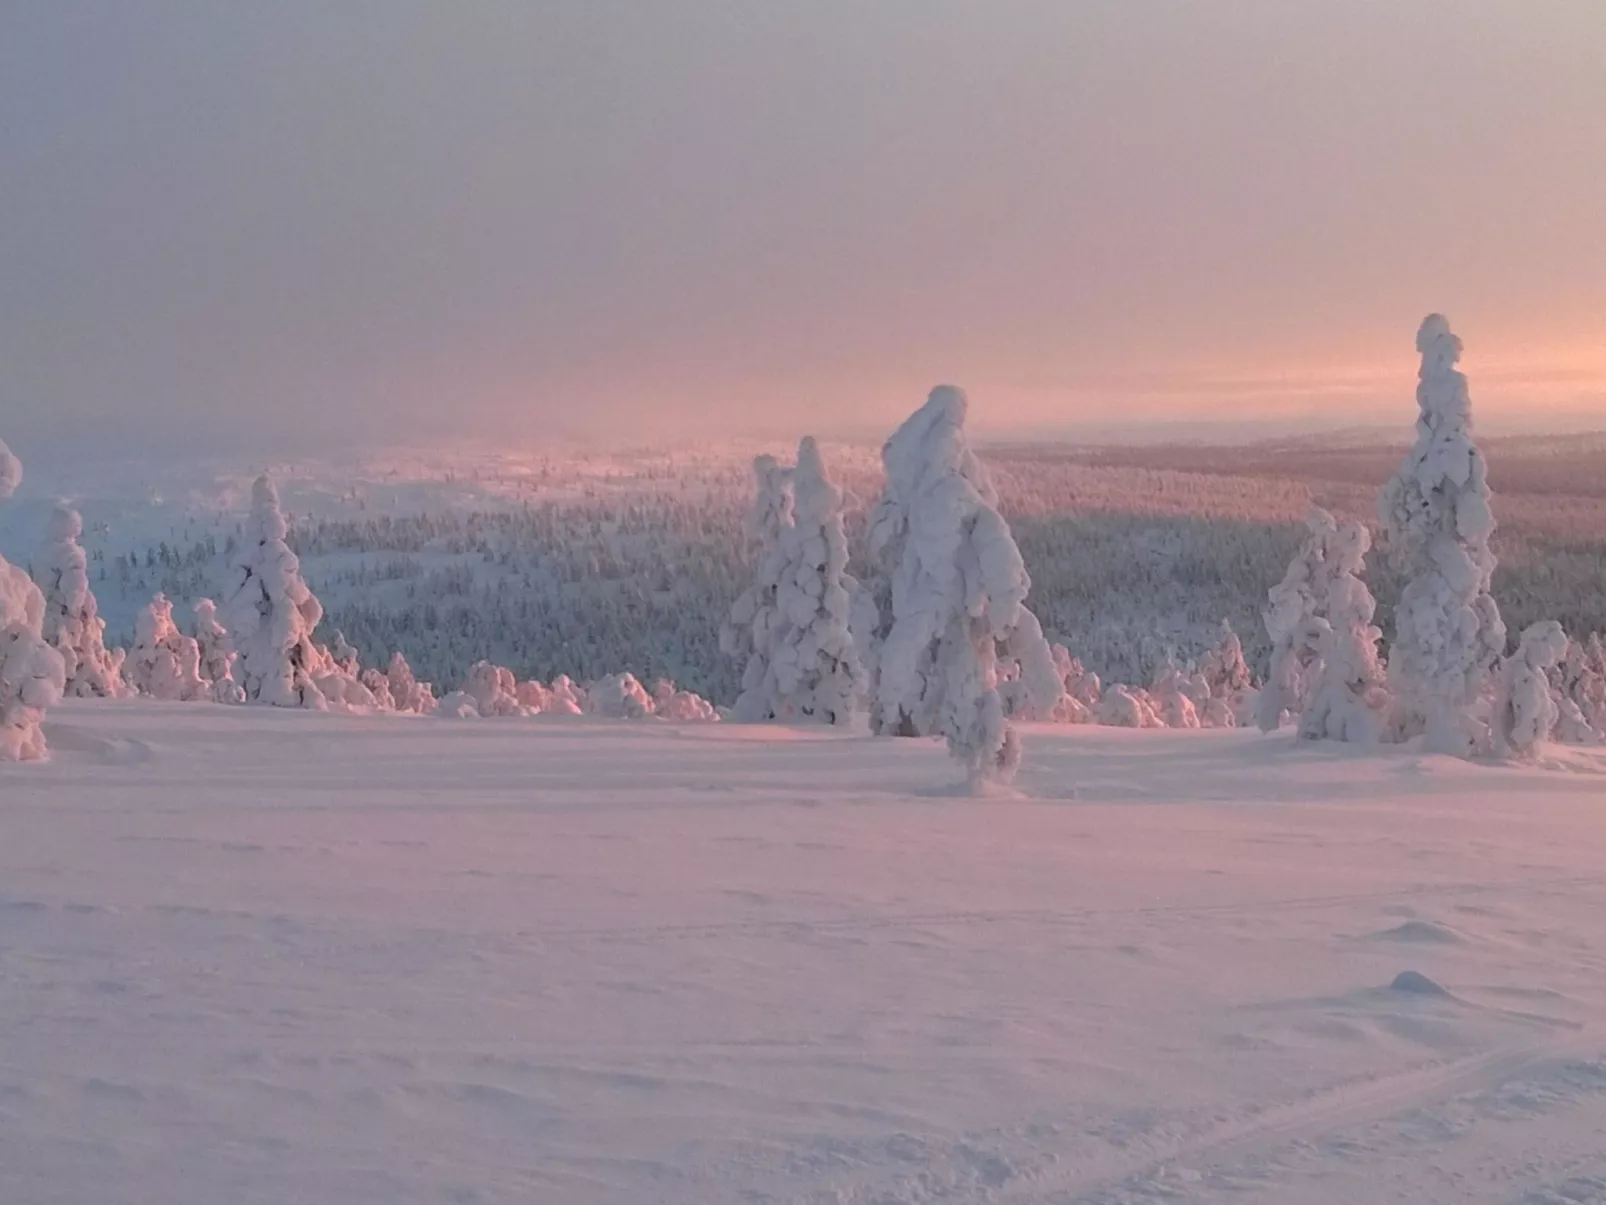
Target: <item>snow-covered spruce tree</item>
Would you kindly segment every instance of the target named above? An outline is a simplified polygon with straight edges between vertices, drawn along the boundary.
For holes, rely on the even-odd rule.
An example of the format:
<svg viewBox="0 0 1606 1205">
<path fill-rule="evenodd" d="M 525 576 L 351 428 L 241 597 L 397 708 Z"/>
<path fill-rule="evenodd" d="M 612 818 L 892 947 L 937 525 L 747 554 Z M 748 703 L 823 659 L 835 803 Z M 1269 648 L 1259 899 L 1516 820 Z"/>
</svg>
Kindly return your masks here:
<svg viewBox="0 0 1606 1205">
<path fill-rule="evenodd" d="M 654 714 L 655 706 L 652 698 L 636 678 L 629 671 L 604 677 L 590 686 L 586 701 L 588 714 L 617 719 L 642 719 Z"/>
<path fill-rule="evenodd" d="M 1377 603 L 1360 575 L 1364 570 L 1364 559 L 1371 546 L 1371 534 L 1363 524 L 1351 521 L 1340 525 L 1327 542 L 1325 615 L 1316 667 L 1310 685 L 1310 699 L 1299 721 L 1299 735 L 1306 739 L 1326 739 L 1360 743 L 1376 743 L 1384 737 L 1391 704 L 1378 646 L 1383 633 L 1372 623 Z"/>
<path fill-rule="evenodd" d="M 719 715 L 712 703 L 691 691 L 680 689 L 672 680 L 660 679 L 655 682 L 651 693 L 654 707 L 654 714 L 660 719 L 677 722 L 706 721 L 718 721 Z"/>
<path fill-rule="evenodd" d="M 196 640 L 183 634 L 173 621 L 171 601 L 159 592 L 136 617 L 134 644 L 127 659 L 127 671 L 130 682 L 139 693 L 156 699 L 176 701 L 194 701 L 211 697 L 210 685 L 201 677 L 201 654 Z"/>
<path fill-rule="evenodd" d="M 1513 760 L 1530 761 L 1539 756 L 1545 743 L 1551 739 L 1561 713 L 1552 694 L 1547 672 L 1559 664 L 1567 652 L 1567 638 L 1559 623 L 1541 620 L 1527 628 L 1521 636 L 1517 650 L 1503 661 L 1499 667 L 1492 727 L 1493 747 L 1496 754 Z"/>
<path fill-rule="evenodd" d="M 122 672 L 124 651 L 107 649 L 104 642 L 105 622 L 99 617 L 97 601 L 90 588 L 85 551 L 79 542 L 84 527 L 79 512 L 64 505 L 54 508 L 48 524 L 48 541 L 42 555 L 39 573 L 45 597 L 44 637 L 64 658 L 67 695 L 74 697 L 123 697 L 131 692 Z"/>
<path fill-rule="evenodd" d="M 1189 688 L 1189 677 L 1176 664 L 1174 659 L 1168 655 L 1158 668 L 1154 683 L 1150 686 L 1149 695 L 1155 711 L 1168 728 L 1196 729 L 1201 727 L 1201 721 Z"/>
<path fill-rule="evenodd" d="M 1208 727 L 1236 727 L 1244 720 L 1253 695 L 1253 679 L 1245 658 L 1241 641 L 1228 619 L 1223 619 L 1217 644 L 1206 654 L 1199 670 L 1208 696 L 1200 713 L 1201 722 Z"/>
<path fill-rule="evenodd" d="M 586 699 L 584 690 L 570 679 L 568 675 L 561 674 L 554 678 L 549 688 L 550 699 L 548 709 L 552 714 L 579 715 L 584 714 Z"/>
<path fill-rule="evenodd" d="M 299 560 L 286 544 L 287 528 L 275 486 L 266 474 L 254 483 L 252 511 L 229 573 L 229 581 L 221 608 L 222 623 L 234 639 L 239 683 L 248 702 L 288 707 L 327 707 L 314 678 L 324 668 L 311 636 L 322 616 L 322 608 L 300 575 Z"/>
<path fill-rule="evenodd" d="M 781 529 L 779 541 L 782 565 L 775 596 L 781 622 L 771 654 L 771 670 L 775 691 L 772 712 L 779 717 L 799 716 L 835 725 L 848 724 L 866 687 L 866 677 L 848 626 L 853 594 L 858 584 L 846 571 L 848 552 L 842 516 L 842 494 L 828 475 L 815 440 L 806 436 L 800 443 L 797 467 L 793 470 L 794 522 Z"/>
<path fill-rule="evenodd" d="M 65 687 L 65 664 L 60 653 L 44 639 L 45 597 L 28 575 L 0 556 L 0 761 L 44 760 L 48 752 L 41 724 L 47 709 L 60 701 Z M 8 499 L 22 481 L 21 464 L 0 440 L 0 500 Z"/>
<path fill-rule="evenodd" d="M 1327 602 L 1329 544 L 1337 534 L 1337 525 L 1331 513 L 1314 506 L 1307 518 L 1307 534 L 1281 581 L 1270 590 L 1264 617 L 1272 648 L 1269 673 L 1256 701 L 1256 724 L 1269 733 L 1303 711 L 1309 696 L 1310 681 L 1317 667 L 1325 625 L 1315 622 L 1324 616 Z"/>
<path fill-rule="evenodd" d="M 436 703 L 431 684 L 417 680 L 407 660 L 399 650 L 393 653 L 387 674 L 389 691 L 395 710 L 419 714 L 430 714 L 436 709 Z"/>
<path fill-rule="evenodd" d="M 885 734 L 944 735 L 951 754 L 967 768 L 973 785 L 1010 781 L 1018 768 L 1021 749 L 1018 735 L 1005 718 L 998 690 L 998 652 L 1019 663 L 1030 703 L 1041 713 L 1053 712 L 1064 687 L 1038 621 L 1024 603 L 1031 584 L 1019 552 L 997 505 L 997 495 L 964 434 L 968 399 L 959 388 L 940 385 L 883 446 L 886 486 L 872 518 L 868 542 L 876 576 L 861 597 L 861 638 L 869 647 L 873 730 Z"/>
<path fill-rule="evenodd" d="M 519 701 L 517 680 L 510 670 L 482 660 L 470 667 L 462 692 L 473 698 L 480 716 L 485 718 L 526 716 L 533 713 Z"/>
<path fill-rule="evenodd" d="M 720 632 L 720 647 L 726 655 L 743 660 L 742 690 L 732 710 L 732 718 L 745 722 L 759 722 L 777 718 L 780 701 L 773 661 L 783 622 L 778 596 L 788 553 L 783 545 L 794 520 L 793 473 L 770 456 L 762 454 L 753 461 L 757 489 L 754 507 L 747 524 L 747 534 L 756 558 L 754 581 L 736 599 Z"/>
<path fill-rule="evenodd" d="M 1106 689 L 1095 713 L 1098 724 L 1105 726 L 1158 729 L 1167 727 L 1166 723 L 1156 711 L 1146 692 L 1136 691 L 1123 684 L 1115 684 Z"/>
<path fill-rule="evenodd" d="M 195 638 L 199 652 L 201 676 L 210 682 L 211 697 L 216 702 L 230 704 L 243 703 L 245 699 L 244 693 L 235 678 L 235 668 L 237 657 L 228 633 L 218 620 L 216 603 L 211 598 L 203 598 L 194 603 L 195 623 Z"/>
<path fill-rule="evenodd" d="M 1423 731 L 1426 750 L 1465 757 L 1486 743 L 1474 710 L 1506 645 L 1507 631 L 1489 589 L 1496 560 L 1489 543 L 1495 527 L 1484 459 L 1472 439 L 1470 400 L 1465 376 L 1455 368 L 1463 347 L 1441 314 L 1425 318 L 1416 339 L 1422 357 L 1417 395 L 1419 411 L 1414 448 L 1381 497 L 1380 510 L 1389 552 L 1406 580 L 1395 614 L 1395 640 L 1389 654 L 1389 677 L 1401 704 L 1402 736 Z"/>
</svg>

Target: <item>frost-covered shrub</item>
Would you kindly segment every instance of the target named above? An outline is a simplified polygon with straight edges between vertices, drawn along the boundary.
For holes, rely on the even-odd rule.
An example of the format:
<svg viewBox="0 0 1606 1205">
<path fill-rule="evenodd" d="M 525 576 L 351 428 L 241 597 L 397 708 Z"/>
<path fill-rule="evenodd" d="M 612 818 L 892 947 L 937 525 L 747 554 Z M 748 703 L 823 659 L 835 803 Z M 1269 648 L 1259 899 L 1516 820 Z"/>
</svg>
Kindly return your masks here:
<svg viewBox="0 0 1606 1205">
<path fill-rule="evenodd" d="M 474 699 L 480 716 L 485 718 L 527 716 L 533 713 L 520 702 L 516 677 L 510 670 L 482 660 L 471 667 L 462 691 Z"/>
<path fill-rule="evenodd" d="M 1324 509 L 1313 507 L 1307 519 L 1307 534 L 1281 581 L 1269 591 L 1264 620 L 1273 647 L 1267 680 L 1258 695 L 1256 722 L 1263 731 L 1272 732 L 1305 709 L 1327 627 L 1321 620 L 1325 615 L 1330 568 L 1328 563 L 1330 544 L 1337 534 L 1337 521 Z"/>
<path fill-rule="evenodd" d="M 945 736 L 951 754 L 966 767 L 974 784 L 1011 781 L 1020 762 L 1020 738 L 1006 718 L 998 689 L 1000 647 L 1007 660 L 1017 662 L 1032 706 L 1051 713 L 1064 688 L 1037 619 L 1024 605 L 1031 583 L 1009 529 L 996 507 L 997 494 L 964 435 L 967 397 L 956 387 L 941 386 L 884 444 L 885 486 L 870 523 L 869 548 L 874 573 L 860 596 L 857 633 L 870 675 L 872 729 L 881 734 Z"/>
<path fill-rule="evenodd" d="M 1144 729 L 1166 728 L 1166 723 L 1156 711 L 1146 692 L 1136 690 L 1123 684 L 1114 684 L 1107 688 L 1095 714 L 1100 725 Z"/>
<path fill-rule="evenodd" d="M 1192 695 L 1190 678 L 1168 657 L 1162 665 L 1154 683 L 1150 687 L 1149 694 L 1153 708 L 1166 727 L 1184 729 L 1196 729 L 1202 726 Z"/>
<path fill-rule="evenodd" d="M 586 694 L 583 688 L 574 683 L 567 675 L 560 674 L 553 680 L 549 689 L 549 698 L 548 710 L 555 714 L 581 715 L 586 711 Z"/>
<path fill-rule="evenodd" d="M 1463 347 L 1441 314 L 1425 318 L 1416 339 L 1422 357 L 1417 397 L 1419 408 L 1415 446 L 1381 497 L 1380 510 L 1390 554 L 1407 580 L 1395 613 L 1395 641 L 1389 653 L 1389 679 L 1400 701 L 1404 735 L 1423 731 L 1425 749 L 1465 757 L 1484 741 L 1475 708 L 1506 645 L 1507 631 L 1489 587 L 1497 561 L 1489 543 L 1495 528 L 1485 462 L 1473 440 L 1470 400 L 1465 376 L 1455 368 Z"/>
<path fill-rule="evenodd" d="M 389 677 L 385 672 L 374 668 L 367 668 L 360 671 L 359 680 L 374 700 L 374 706 L 381 711 L 397 711 L 390 687 Z"/>
<path fill-rule="evenodd" d="M 195 603 L 195 639 L 199 650 L 201 676 L 209 682 L 211 697 L 215 702 L 231 704 L 243 703 L 246 696 L 233 675 L 237 658 L 229 635 L 217 618 L 216 604 L 211 598 L 202 598 Z"/>
<path fill-rule="evenodd" d="M 66 677 L 66 694 L 73 697 L 122 697 L 131 693 L 122 671 L 125 652 L 105 648 L 105 622 L 99 617 L 97 601 L 90 587 L 85 552 L 79 541 L 84 526 L 78 512 L 66 506 L 57 506 L 51 516 L 39 573 L 45 598 L 43 637 L 62 654 Z"/>
<path fill-rule="evenodd" d="M 157 699 L 172 701 L 197 701 L 211 698 L 210 684 L 202 678 L 200 649 L 196 640 L 183 634 L 174 623 L 171 601 L 158 593 L 136 618 L 135 641 L 127 659 L 126 666 L 130 682 L 139 693 Z"/>
<path fill-rule="evenodd" d="M 325 704 L 314 677 L 325 667 L 311 636 L 322 616 L 322 608 L 302 578 L 298 559 L 285 542 L 287 528 L 275 486 L 265 474 L 254 483 L 252 508 L 245 534 L 230 567 L 229 580 L 220 611 L 223 624 L 234 640 L 239 681 L 248 702 L 290 707 L 322 708 Z"/>
<path fill-rule="evenodd" d="M 1542 620 L 1523 631 L 1517 650 L 1503 661 L 1499 668 L 1492 724 L 1493 749 L 1497 755 L 1515 760 L 1531 760 L 1539 755 L 1544 744 L 1552 738 L 1561 713 L 1550 686 L 1547 672 L 1560 664 L 1566 654 L 1568 641 L 1560 623 Z"/>
<path fill-rule="evenodd" d="M 417 681 L 407 659 L 398 651 L 393 653 L 387 672 L 387 680 L 393 707 L 398 711 L 420 714 L 430 714 L 436 709 L 436 703 L 430 683 Z"/>
<path fill-rule="evenodd" d="M 65 664 L 60 653 L 44 639 L 45 597 L 25 572 L 0 557 L 0 761 L 44 760 L 48 752 L 41 724 L 48 708 L 60 702 L 65 688 Z M 21 464 L 0 440 L 0 501 L 10 497 L 22 480 Z"/>
<path fill-rule="evenodd" d="M 1306 739 L 1324 739 L 1373 744 L 1384 737 L 1392 705 L 1378 648 L 1383 633 L 1372 623 L 1377 604 L 1360 575 L 1372 540 L 1368 528 L 1357 522 L 1346 522 L 1330 536 L 1327 548 L 1325 618 L 1313 621 L 1323 625 L 1317 643 L 1319 656 L 1309 686 L 1310 700 L 1299 720 L 1299 735 Z"/>
<path fill-rule="evenodd" d="M 785 622 L 779 598 L 782 578 L 788 568 L 788 536 L 794 524 L 793 472 L 768 455 L 756 457 L 753 466 L 757 488 L 755 503 L 747 525 L 748 537 L 756 555 L 754 580 L 738 597 L 720 631 L 720 648 L 728 655 L 743 661 L 742 689 L 733 709 L 733 718 L 746 722 L 771 720 L 781 713 L 780 687 L 773 664 Z"/>
<path fill-rule="evenodd" d="M 770 661 L 775 694 L 771 710 L 775 716 L 808 718 L 835 725 L 848 724 L 868 683 L 849 626 L 852 598 L 858 583 L 847 573 L 848 551 L 842 516 L 842 493 L 829 478 L 815 440 L 808 436 L 800 443 L 797 466 L 793 471 L 794 521 L 780 531 L 779 544 L 782 565 L 775 596 L 780 622 Z"/>
<path fill-rule="evenodd" d="M 627 672 L 608 676 L 592 684 L 587 693 L 587 713 L 606 718 L 625 719 L 642 719 L 654 713 L 654 702 L 633 674 Z"/>
<path fill-rule="evenodd" d="M 1250 702 L 1254 692 L 1253 682 L 1241 641 L 1228 619 L 1222 619 L 1219 639 L 1204 658 L 1198 673 L 1206 693 L 1202 704 L 1195 698 L 1203 727 L 1235 727 L 1251 719 Z"/>
<path fill-rule="evenodd" d="M 652 694 L 655 715 L 660 719 L 677 722 L 714 721 L 719 719 L 718 713 L 711 703 L 693 692 L 681 690 L 671 680 L 661 679 L 654 683 Z"/>
</svg>

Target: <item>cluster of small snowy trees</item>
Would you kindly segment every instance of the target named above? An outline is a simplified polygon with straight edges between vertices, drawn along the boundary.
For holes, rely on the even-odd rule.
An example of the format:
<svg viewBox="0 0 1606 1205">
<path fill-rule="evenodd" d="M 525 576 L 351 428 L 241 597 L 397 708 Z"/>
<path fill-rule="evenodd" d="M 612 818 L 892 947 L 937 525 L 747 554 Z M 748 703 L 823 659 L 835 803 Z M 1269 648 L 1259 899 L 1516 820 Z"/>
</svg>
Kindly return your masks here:
<svg viewBox="0 0 1606 1205">
<path fill-rule="evenodd" d="M 1011 782 L 1020 765 L 1021 745 L 1014 719 L 1189 727 L 1235 724 L 1253 692 L 1241 645 L 1228 627 L 1204 671 L 1185 674 L 1172 664 L 1151 691 L 1117 686 L 1109 692 L 1062 645 L 1050 645 L 1026 601 L 1031 582 L 987 472 L 966 438 L 967 398 L 954 386 L 939 386 L 883 446 L 884 485 L 867 524 L 869 571 L 862 583 L 848 575 L 841 492 L 831 481 L 813 438 L 802 440 L 795 469 L 761 456 L 754 464 L 757 494 L 749 528 L 756 567 L 755 580 L 737 599 L 722 630 L 722 648 L 743 661 L 743 690 L 733 714 L 743 720 L 796 719 L 843 725 L 862 707 L 876 735 L 942 736 L 974 786 Z"/>
<path fill-rule="evenodd" d="M 473 666 L 462 689 L 437 702 L 430 683 L 419 681 L 399 650 L 384 671 L 362 668 L 356 651 L 338 630 L 329 646 L 313 637 L 324 613 L 287 541 L 288 528 L 276 488 L 266 474 L 255 481 L 245 535 L 232 549 L 229 584 L 221 605 L 206 597 L 194 604 L 193 635 L 179 629 L 170 600 L 160 592 L 138 613 L 131 649 L 109 649 L 88 576 L 79 513 L 63 505 L 52 511 L 41 567 L 43 590 L 24 572 L 0 558 L 0 760 L 35 760 L 47 754 L 40 724 L 46 709 L 64 696 L 248 703 L 358 713 L 387 712 L 485 717 L 578 714 L 685 721 L 718 719 L 710 702 L 663 679 L 649 692 L 629 673 L 607 677 L 585 688 L 560 675 L 548 686 L 536 681 L 518 682 L 510 671 L 483 661 Z M 0 443 L 0 497 L 10 496 L 21 479 L 20 463 Z"/>
<path fill-rule="evenodd" d="M 1441 314 L 1424 319 L 1415 342 L 1421 357 L 1415 444 L 1381 496 L 1380 515 L 1387 550 L 1405 582 L 1395 614 L 1395 635 L 1385 661 L 1380 645 L 1384 634 L 1373 623 L 1376 603 L 1362 576 L 1372 536 L 1362 523 L 1339 524 L 1323 510 L 1312 511 L 1306 538 L 1285 576 L 1271 591 L 1264 617 L 1273 648 L 1270 672 L 1256 709 L 1259 726 L 1267 732 L 1296 719 L 1300 737 L 1366 743 L 1421 737 L 1424 750 L 1461 757 L 1482 754 L 1531 760 L 1552 737 L 1579 743 L 1606 741 L 1606 710 L 1597 701 L 1606 694 L 1606 675 L 1597 635 L 1586 646 L 1570 641 L 1559 623 L 1540 620 L 1523 631 L 1515 651 L 1507 657 L 1507 629 L 1490 589 L 1497 560 L 1490 544 L 1496 526 L 1485 461 L 1474 440 L 1467 377 L 1457 368 L 1463 345 Z"/>
</svg>

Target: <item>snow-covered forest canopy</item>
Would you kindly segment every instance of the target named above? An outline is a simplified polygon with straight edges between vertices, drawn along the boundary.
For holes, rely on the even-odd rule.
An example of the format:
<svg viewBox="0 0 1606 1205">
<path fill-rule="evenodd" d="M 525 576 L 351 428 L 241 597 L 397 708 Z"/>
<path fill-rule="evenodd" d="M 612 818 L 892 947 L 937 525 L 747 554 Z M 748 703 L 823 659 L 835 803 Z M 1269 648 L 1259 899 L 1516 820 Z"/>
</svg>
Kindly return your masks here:
<svg viewBox="0 0 1606 1205">
<path fill-rule="evenodd" d="M 319 640 L 344 632 L 366 664 L 382 666 L 400 649 L 419 677 L 454 689 L 480 659 L 547 682 L 560 673 L 584 681 L 627 670 L 646 683 L 663 676 L 728 706 L 740 691 L 741 663 L 719 652 L 719 624 L 754 574 L 744 528 L 753 504 L 753 454 L 768 450 L 790 463 L 796 449 L 778 442 L 771 449 L 744 444 L 695 451 L 569 452 L 524 455 L 474 449 L 276 464 L 294 550 L 325 611 Z M 1196 663 L 1216 644 L 1222 619 L 1230 620 L 1257 675 L 1265 674 L 1271 650 L 1260 613 L 1303 537 L 1310 505 L 1376 526 L 1377 493 L 1398 467 L 1403 446 L 1372 439 L 1329 438 L 1225 447 L 1192 444 L 1084 448 L 1067 445 L 978 445 L 1032 580 L 1031 604 L 1046 632 L 1109 682 L 1149 683 L 1168 658 Z M 61 496 L 82 511 L 89 576 L 112 647 L 132 646 L 138 614 L 160 590 L 187 621 L 195 600 L 226 594 L 228 568 L 246 529 L 254 465 L 104 467 L 53 463 L 54 448 L 30 450 L 30 485 L 0 512 L 0 545 L 12 561 L 34 571 L 46 565 L 50 511 Z M 1494 591 L 1513 634 L 1548 618 L 1577 635 L 1606 629 L 1606 437 L 1483 440 L 1499 514 Z M 883 483 L 878 448 L 825 445 L 826 458 L 843 493 L 852 574 L 865 573 L 865 521 Z M 1401 581 L 1376 548 L 1367 558 L 1366 579 L 1378 601 L 1377 624 L 1390 635 Z"/>
</svg>

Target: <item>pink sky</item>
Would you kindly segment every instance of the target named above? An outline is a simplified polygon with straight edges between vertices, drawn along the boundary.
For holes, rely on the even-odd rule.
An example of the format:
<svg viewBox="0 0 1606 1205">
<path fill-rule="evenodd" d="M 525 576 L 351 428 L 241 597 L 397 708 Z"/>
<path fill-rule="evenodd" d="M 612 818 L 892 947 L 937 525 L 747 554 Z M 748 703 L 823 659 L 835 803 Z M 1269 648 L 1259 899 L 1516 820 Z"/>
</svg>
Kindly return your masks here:
<svg viewBox="0 0 1606 1205">
<path fill-rule="evenodd" d="M 1417 321 L 1443 309 L 1466 340 L 1476 406 L 1489 425 L 1606 425 L 1606 7 L 1600 0 L 988 0 L 549 2 L 168 5 L 23 0 L 0 19 L 0 162 L 6 185 L 0 256 L 0 406 L 14 432 L 199 432 L 217 440 L 320 430 L 392 436 L 459 426 L 486 433 L 867 430 L 889 426 L 941 379 L 969 388 L 977 423 L 993 429 L 1186 421 L 1410 422 Z"/>
</svg>

